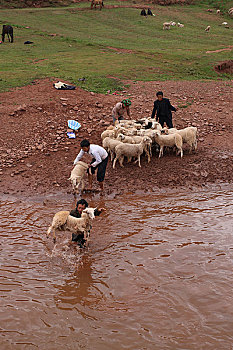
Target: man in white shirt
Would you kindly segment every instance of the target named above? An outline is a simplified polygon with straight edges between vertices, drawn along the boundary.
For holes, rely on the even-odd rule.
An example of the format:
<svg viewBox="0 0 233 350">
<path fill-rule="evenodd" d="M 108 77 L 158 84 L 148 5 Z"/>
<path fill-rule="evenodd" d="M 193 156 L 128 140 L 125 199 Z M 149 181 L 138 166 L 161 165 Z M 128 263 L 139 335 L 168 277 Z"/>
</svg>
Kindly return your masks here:
<svg viewBox="0 0 233 350">
<path fill-rule="evenodd" d="M 119 102 L 113 107 L 112 112 L 113 124 L 115 124 L 115 121 L 117 120 L 121 120 L 125 119 L 123 117 L 125 111 L 126 111 L 128 116 L 130 116 L 130 112 L 129 107 L 131 104 L 131 103 L 130 99 L 125 99 L 120 102 Z"/>
<path fill-rule="evenodd" d="M 92 160 L 91 164 L 89 165 L 90 171 L 88 170 L 89 190 L 92 190 L 92 187 L 93 173 L 94 175 L 97 167 L 97 180 L 99 183 L 101 191 L 103 191 L 105 174 L 108 160 L 108 154 L 104 148 L 100 146 L 95 144 L 91 144 L 88 140 L 85 139 L 80 142 L 81 150 L 74 161 L 74 165 L 83 157 L 84 153 L 87 153 L 91 155 L 93 159 Z"/>
</svg>

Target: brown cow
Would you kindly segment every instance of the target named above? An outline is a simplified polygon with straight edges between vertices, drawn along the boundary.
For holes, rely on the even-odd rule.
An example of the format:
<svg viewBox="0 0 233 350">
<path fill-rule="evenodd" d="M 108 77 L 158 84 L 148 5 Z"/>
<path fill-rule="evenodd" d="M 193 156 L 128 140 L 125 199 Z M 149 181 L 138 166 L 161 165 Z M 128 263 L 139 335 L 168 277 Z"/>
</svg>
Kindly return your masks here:
<svg viewBox="0 0 233 350">
<path fill-rule="evenodd" d="M 100 11 L 104 5 L 102 0 L 92 0 L 91 3 L 91 9 L 94 7 L 96 10 L 96 6 L 99 6 Z"/>
</svg>

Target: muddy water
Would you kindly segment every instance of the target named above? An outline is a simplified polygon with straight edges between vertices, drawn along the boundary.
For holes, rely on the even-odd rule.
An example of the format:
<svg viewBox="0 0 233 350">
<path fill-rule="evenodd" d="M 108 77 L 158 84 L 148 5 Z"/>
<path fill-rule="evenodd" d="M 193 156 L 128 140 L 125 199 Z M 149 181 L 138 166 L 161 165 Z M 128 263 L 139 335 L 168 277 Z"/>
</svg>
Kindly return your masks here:
<svg viewBox="0 0 233 350">
<path fill-rule="evenodd" d="M 108 209 L 104 216 L 96 219 L 93 225 L 89 249 L 80 251 L 77 247 L 69 245 L 69 233 L 58 232 L 56 245 L 45 238 L 45 232 L 51 217 L 56 210 L 72 208 L 70 199 L 51 198 L 43 204 L 41 199 L 22 200 L 18 201 L 2 198 L 1 204 L 0 267 L 0 349 L 38 349 L 42 350 L 69 349 L 93 349 L 97 350 L 142 349 L 232 349 L 233 339 L 233 295 L 232 291 L 233 251 L 233 190 L 229 187 L 223 190 L 199 192 L 163 194 L 133 194 L 108 200 L 89 199 L 90 203 L 103 205 Z"/>
</svg>

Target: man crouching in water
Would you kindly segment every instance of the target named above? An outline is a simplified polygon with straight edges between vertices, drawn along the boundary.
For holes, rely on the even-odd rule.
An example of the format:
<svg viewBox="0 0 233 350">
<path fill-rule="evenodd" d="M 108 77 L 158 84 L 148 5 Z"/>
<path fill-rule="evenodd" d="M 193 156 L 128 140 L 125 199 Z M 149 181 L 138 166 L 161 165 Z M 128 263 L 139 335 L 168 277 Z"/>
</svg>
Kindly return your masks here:
<svg viewBox="0 0 233 350">
<path fill-rule="evenodd" d="M 88 207 L 88 202 L 84 199 L 79 199 L 81 200 L 77 201 L 76 207 L 75 209 L 70 211 L 70 215 L 77 218 L 81 218 L 82 213 L 84 209 Z M 84 238 L 84 233 L 78 233 L 80 234 L 72 233 L 72 241 L 77 242 L 77 244 L 81 247 L 83 247 L 86 241 Z M 96 216 L 99 216 L 102 212 L 106 210 L 105 208 L 96 208 L 94 212 L 95 217 Z"/>
</svg>

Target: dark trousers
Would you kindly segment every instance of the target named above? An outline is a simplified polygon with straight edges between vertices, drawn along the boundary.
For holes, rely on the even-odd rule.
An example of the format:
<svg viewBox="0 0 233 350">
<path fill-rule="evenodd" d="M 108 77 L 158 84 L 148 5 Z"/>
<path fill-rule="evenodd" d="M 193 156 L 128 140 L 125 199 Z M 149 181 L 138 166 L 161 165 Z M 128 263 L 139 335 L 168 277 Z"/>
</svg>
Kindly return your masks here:
<svg viewBox="0 0 233 350">
<path fill-rule="evenodd" d="M 160 125 L 161 123 L 162 129 L 164 126 L 164 124 L 165 122 L 168 128 L 173 128 L 172 118 L 166 117 L 168 116 L 160 116 L 158 117 L 159 121 Z"/>
<path fill-rule="evenodd" d="M 108 161 L 108 155 L 102 162 L 97 165 L 97 167 L 91 167 L 91 173 L 94 174 L 97 168 L 97 180 L 98 182 L 102 182 L 104 181 L 106 169 Z M 91 163 L 95 162 L 95 161 L 94 157 Z"/>
</svg>

